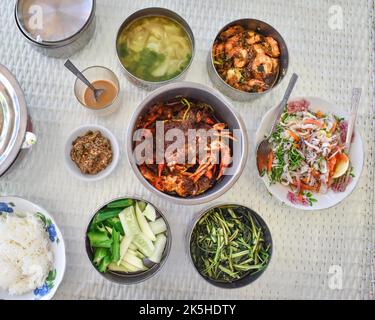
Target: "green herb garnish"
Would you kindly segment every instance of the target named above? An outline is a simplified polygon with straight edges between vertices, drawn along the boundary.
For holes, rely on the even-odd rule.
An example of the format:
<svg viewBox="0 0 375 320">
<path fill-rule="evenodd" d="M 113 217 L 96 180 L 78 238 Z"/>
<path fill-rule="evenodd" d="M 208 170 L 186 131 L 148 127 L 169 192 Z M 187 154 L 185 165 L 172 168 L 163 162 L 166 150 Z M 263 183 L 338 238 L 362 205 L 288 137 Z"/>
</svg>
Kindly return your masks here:
<svg viewBox="0 0 375 320">
<path fill-rule="evenodd" d="M 309 203 L 310 206 L 313 206 L 313 203 L 317 202 L 317 199 L 314 198 L 312 193 L 310 192 L 306 192 L 302 194 L 306 197 L 306 198 Z"/>
</svg>

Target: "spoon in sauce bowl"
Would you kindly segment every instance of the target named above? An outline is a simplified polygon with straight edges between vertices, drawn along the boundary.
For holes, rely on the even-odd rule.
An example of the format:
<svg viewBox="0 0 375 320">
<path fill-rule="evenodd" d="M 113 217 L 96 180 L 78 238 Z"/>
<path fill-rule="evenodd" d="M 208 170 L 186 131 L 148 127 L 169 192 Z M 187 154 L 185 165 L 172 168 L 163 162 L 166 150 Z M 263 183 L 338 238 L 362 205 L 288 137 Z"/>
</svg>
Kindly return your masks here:
<svg viewBox="0 0 375 320">
<path fill-rule="evenodd" d="M 99 99 L 99 97 L 106 91 L 103 89 L 96 89 L 88 80 L 78 69 L 69 59 L 65 62 L 64 66 L 69 70 L 78 78 L 85 84 L 93 91 L 94 98 L 97 103 Z"/>
</svg>

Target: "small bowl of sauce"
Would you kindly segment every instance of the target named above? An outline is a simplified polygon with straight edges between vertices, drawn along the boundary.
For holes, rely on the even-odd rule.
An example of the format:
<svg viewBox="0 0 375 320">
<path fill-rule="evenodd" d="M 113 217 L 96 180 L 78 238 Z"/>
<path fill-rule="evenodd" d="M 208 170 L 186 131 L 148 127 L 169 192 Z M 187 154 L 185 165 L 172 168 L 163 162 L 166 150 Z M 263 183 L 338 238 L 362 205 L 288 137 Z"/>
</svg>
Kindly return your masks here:
<svg viewBox="0 0 375 320">
<path fill-rule="evenodd" d="M 106 115 L 115 111 L 119 106 L 119 100 L 120 85 L 117 76 L 108 68 L 100 66 L 91 66 L 82 71 L 83 75 L 87 78 L 96 89 L 103 89 L 104 91 L 98 98 L 96 101 L 93 91 L 77 78 L 74 87 L 74 92 L 77 99 L 83 106 L 100 115 Z"/>
</svg>

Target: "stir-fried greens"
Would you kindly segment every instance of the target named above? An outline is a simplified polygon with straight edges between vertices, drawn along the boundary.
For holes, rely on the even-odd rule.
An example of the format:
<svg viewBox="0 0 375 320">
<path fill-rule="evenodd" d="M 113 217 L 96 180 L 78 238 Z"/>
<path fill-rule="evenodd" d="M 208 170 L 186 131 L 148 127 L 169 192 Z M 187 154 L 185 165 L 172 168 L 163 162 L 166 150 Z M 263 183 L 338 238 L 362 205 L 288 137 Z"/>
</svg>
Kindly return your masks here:
<svg viewBox="0 0 375 320">
<path fill-rule="evenodd" d="M 215 281 L 222 282 L 232 282 L 242 278 L 250 274 L 254 274 L 265 269 L 269 262 L 271 253 L 271 245 L 265 234 L 265 231 L 256 218 L 248 208 L 241 206 L 229 205 L 214 208 L 207 212 L 197 223 L 192 233 L 190 245 L 192 259 L 199 272 L 204 276 Z"/>
<path fill-rule="evenodd" d="M 329 188 L 340 192 L 340 177 L 346 174 L 351 174 L 351 170 L 345 144 L 347 128 L 347 122 L 343 119 L 339 118 L 332 114 L 319 111 L 315 112 L 309 109 L 309 103 L 304 100 L 289 103 L 282 114 L 275 130 L 269 140 L 273 149 L 268 158 L 267 174 L 271 183 L 279 183 L 291 187 L 294 192 L 288 195 L 289 201 L 312 205 L 315 200 L 310 192 L 326 193 Z"/>
</svg>

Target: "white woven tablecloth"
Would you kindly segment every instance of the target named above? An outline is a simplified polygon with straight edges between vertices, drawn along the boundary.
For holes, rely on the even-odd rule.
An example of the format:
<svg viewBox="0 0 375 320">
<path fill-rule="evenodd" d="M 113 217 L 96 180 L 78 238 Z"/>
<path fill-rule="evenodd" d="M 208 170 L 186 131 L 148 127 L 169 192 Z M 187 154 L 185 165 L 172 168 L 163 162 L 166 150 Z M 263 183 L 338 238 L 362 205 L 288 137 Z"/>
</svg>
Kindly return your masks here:
<svg viewBox="0 0 375 320">
<path fill-rule="evenodd" d="M 0 180 L 0 194 L 22 196 L 46 208 L 54 217 L 63 232 L 67 250 L 67 268 L 64 280 L 55 297 L 62 299 L 196 299 L 200 298 L 235 299 L 295 298 L 318 299 L 371 299 L 371 268 L 374 227 L 374 166 L 375 162 L 374 131 L 374 34 L 374 9 L 372 0 L 300 1 L 259 0 L 207 1 L 200 0 L 170 1 L 139 1 L 98 0 L 96 33 L 89 44 L 71 59 L 81 68 L 96 64 L 108 66 L 119 75 L 123 94 L 123 106 L 117 113 L 107 118 L 98 118 L 89 114 L 79 106 L 73 95 L 73 77 L 63 66 L 64 61 L 43 56 L 31 49 L 18 32 L 13 17 L 14 1 L 0 0 L 0 62 L 5 65 L 15 74 L 23 88 L 39 141 L 20 168 Z M 318 96 L 333 102 L 343 109 L 348 109 L 352 87 L 359 86 L 363 88 L 358 124 L 365 147 L 365 163 L 361 179 L 355 191 L 344 201 L 335 208 L 311 213 L 294 210 L 282 205 L 269 195 L 257 174 L 254 163 L 253 138 L 263 114 L 280 99 L 287 81 L 265 97 L 250 103 L 233 103 L 247 125 L 251 146 L 249 159 L 241 177 L 234 187 L 216 202 L 230 201 L 250 206 L 262 216 L 270 227 L 274 243 L 273 257 L 269 269 L 254 283 L 239 290 L 224 290 L 213 287 L 200 278 L 189 262 L 185 240 L 188 225 L 196 214 L 207 205 L 188 207 L 173 205 L 154 196 L 138 182 L 127 161 L 125 151 L 125 135 L 130 115 L 148 93 L 131 85 L 122 74 L 115 55 L 115 35 L 120 24 L 132 11 L 149 6 L 162 6 L 176 11 L 190 23 L 196 38 L 196 56 L 186 79 L 211 85 L 206 72 L 205 61 L 211 40 L 223 25 L 236 18 L 251 17 L 266 21 L 278 29 L 287 43 L 290 54 L 289 74 L 296 72 L 301 76 L 294 92 L 296 96 Z M 143 196 L 164 211 L 171 225 L 173 237 L 172 249 L 166 265 L 156 277 L 144 283 L 131 286 L 121 286 L 106 281 L 94 270 L 86 256 L 84 245 L 84 232 L 91 212 L 100 204 L 114 197 L 126 194 Z M 94 183 L 82 182 L 71 176 L 64 167 L 63 148 L 66 137 L 75 127 L 88 123 L 99 123 L 112 130 L 120 142 L 122 153 L 118 167 L 108 179 Z M 342 290 L 330 288 L 330 267 L 336 265 L 343 269 Z M 341 8 L 343 17 L 342 29 L 331 28 L 330 16 Z"/>
</svg>

